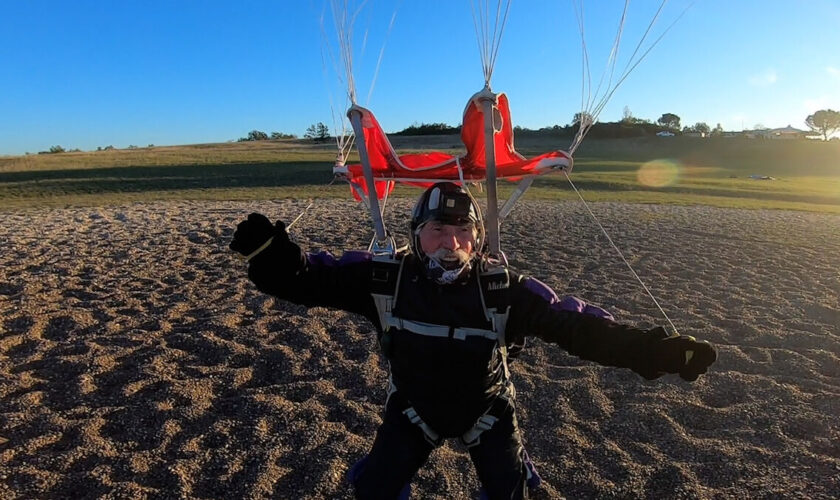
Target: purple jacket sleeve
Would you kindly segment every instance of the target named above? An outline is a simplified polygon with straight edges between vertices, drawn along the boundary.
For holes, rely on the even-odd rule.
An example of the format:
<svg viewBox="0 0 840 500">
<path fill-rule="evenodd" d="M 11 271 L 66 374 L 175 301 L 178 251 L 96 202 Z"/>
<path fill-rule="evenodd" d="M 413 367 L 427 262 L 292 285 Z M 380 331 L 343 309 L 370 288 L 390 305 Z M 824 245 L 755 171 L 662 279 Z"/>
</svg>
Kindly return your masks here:
<svg viewBox="0 0 840 500">
<path fill-rule="evenodd" d="M 250 261 L 248 276 L 261 291 L 285 300 L 310 307 L 315 306 L 331 307 L 362 314 L 371 319 L 376 325 L 378 316 L 370 294 L 371 264 L 371 255 L 367 252 L 352 251 L 345 252 L 339 260 L 328 252 L 310 253 L 300 252 L 299 257 L 287 258 L 270 247 Z"/>
<path fill-rule="evenodd" d="M 589 305 L 573 296 L 560 300 L 551 288 L 535 279 L 519 277 L 513 284 L 511 292 L 511 308 L 506 334 L 510 337 L 534 336 L 548 342 L 557 344 L 571 354 L 603 365 L 629 368 L 643 375 L 651 370 L 650 346 L 662 337 L 659 330 L 645 331 L 615 322 L 610 313 L 598 307 Z"/>
</svg>

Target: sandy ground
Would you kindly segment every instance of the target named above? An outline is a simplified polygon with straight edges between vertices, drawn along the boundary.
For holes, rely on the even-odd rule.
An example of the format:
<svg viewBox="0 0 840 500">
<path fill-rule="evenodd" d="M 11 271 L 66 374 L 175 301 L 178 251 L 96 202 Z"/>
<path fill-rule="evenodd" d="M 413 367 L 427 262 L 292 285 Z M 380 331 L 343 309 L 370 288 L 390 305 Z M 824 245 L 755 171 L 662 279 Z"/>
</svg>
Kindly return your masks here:
<svg viewBox="0 0 840 500">
<path fill-rule="evenodd" d="M 375 344 L 373 327 L 357 316 L 321 308 L 306 309 L 261 295 L 245 278 L 245 266 L 226 247 L 236 223 L 253 210 L 291 221 L 308 201 L 275 202 L 164 203 L 108 208 L 0 212 L 0 497 L 225 498 L 350 498 L 344 472 L 367 451 L 380 418 L 386 373 Z M 709 340 L 719 347 L 719 360 L 708 375 L 692 385 L 673 377 L 647 382 L 631 372 L 578 361 L 555 346 L 534 341 L 513 368 L 526 446 L 545 481 L 538 498 L 837 498 L 840 493 L 840 217 L 806 213 L 598 204 L 593 209 L 681 331 Z M 575 294 L 607 308 L 622 321 L 647 326 L 665 321 L 578 204 L 525 203 L 506 222 L 503 239 L 513 266 L 548 283 L 562 295 Z M 295 228 L 296 238 L 311 249 L 360 248 L 371 234 L 359 205 L 333 201 L 315 205 Z M 479 485 L 464 448 L 452 442 L 437 450 L 413 482 L 415 498 L 476 498 Z M 401 201 L 388 213 L 398 231 L 405 227 L 407 204 Z"/>
</svg>

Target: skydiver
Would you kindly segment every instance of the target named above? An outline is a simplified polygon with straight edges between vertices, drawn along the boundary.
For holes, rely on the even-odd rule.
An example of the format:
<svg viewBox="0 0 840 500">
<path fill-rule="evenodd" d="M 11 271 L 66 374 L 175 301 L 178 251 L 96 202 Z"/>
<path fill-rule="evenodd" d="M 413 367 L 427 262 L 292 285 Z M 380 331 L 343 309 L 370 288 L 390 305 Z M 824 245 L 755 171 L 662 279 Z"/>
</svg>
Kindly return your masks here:
<svg viewBox="0 0 840 500">
<path fill-rule="evenodd" d="M 676 334 L 670 335 L 661 327 L 643 330 L 620 324 L 606 311 L 571 297 L 560 301 L 552 289 L 534 278 L 524 277 L 487 258 L 483 252 L 484 230 L 478 205 L 467 191 L 453 183 L 441 182 L 427 189 L 415 203 L 410 223 L 410 251 L 390 258 L 349 250 L 338 260 L 328 253 L 308 254 L 290 239 L 282 220 L 273 225 L 262 214 L 252 214 L 236 228 L 230 248 L 249 258 L 248 276 L 262 292 L 302 305 L 333 307 L 364 315 L 376 328 L 379 346 L 389 365 L 388 395 L 382 421 L 369 454 L 352 467 L 348 474 L 357 498 L 408 498 L 411 480 L 433 450 L 446 439 L 457 438 L 466 446 L 482 486 L 482 498 L 526 498 L 528 485 L 539 480 L 522 444 L 516 416 L 514 390 L 507 367 L 512 354 L 521 349 L 529 335 L 558 345 L 575 356 L 607 366 L 628 368 L 649 380 L 671 373 L 694 382 L 716 359 L 716 350 L 707 342 Z"/>
</svg>

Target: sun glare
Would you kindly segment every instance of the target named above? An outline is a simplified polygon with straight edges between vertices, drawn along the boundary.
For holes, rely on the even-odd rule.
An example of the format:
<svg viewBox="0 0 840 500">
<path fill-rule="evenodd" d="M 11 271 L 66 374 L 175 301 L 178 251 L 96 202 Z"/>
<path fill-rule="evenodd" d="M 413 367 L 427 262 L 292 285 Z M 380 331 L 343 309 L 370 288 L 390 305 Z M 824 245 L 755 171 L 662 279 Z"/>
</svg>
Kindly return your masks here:
<svg viewBox="0 0 840 500">
<path fill-rule="evenodd" d="M 663 187 L 672 185 L 676 183 L 680 174 L 680 167 L 679 163 L 673 160 L 665 159 L 658 159 L 644 163 L 639 169 L 637 173 L 637 178 L 639 183 L 645 186 L 652 187 Z"/>
</svg>

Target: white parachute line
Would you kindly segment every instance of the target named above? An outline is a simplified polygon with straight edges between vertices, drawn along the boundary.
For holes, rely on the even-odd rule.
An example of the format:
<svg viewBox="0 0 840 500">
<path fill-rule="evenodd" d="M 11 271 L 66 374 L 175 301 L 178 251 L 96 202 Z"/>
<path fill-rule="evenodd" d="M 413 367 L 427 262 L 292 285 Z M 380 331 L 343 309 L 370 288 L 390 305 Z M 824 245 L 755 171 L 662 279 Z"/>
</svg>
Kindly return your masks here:
<svg viewBox="0 0 840 500">
<path fill-rule="evenodd" d="M 338 117 L 334 105 L 332 101 L 332 94 L 329 95 L 330 107 L 331 115 L 333 123 L 333 129 L 336 131 L 335 136 L 336 146 L 339 151 L 340 155 L 343 160 L 344 156 L 343 153 L 346 135 L 345 134 L 346 131 L 344 127 L 343 121 L 340 122 L 337 117 Z M 339 124 L 341 124 L 341 128 L 339 130 Z"/>
<path fill-rule="evenodd" d="M 582 113 L 589 113 L 591 120 L 589 126 L 585 127 L 581 125 L 569 149 L 569 153 L 573 155 L 593 125 L 597 120 L 606 105 L 621 85 L 644 59 L 646 58 L 653 48 L 657 46 L 664 37 L 696 2 L 696 0 L 687 5 L 681 12 L 651 44 L 639 56 L 638 54 L 656 22 L 668 0 L 662 0 L 656 13 L 651 20 L 626 66 L 626 68 L 618 80 L 611 86 L 591 109 L 584 110 Z"/>
<path fill-rule="evenodd" d="M 352 55 L 348 47 L 350 41 L 345 37 L 350 36 L 345 33 L 345 24 L 347 21 L 347 13 L 345 8 L 340 11 L 337 10 L 337 2 L 333 0 L 333 13 L 334 23 L 336 31 L 343 68 L 343 73 L 345 77 L 345 83 L 347 87 L 347 94 L 350 101 L 355 104 L 355 83 L 353 79 L 352 64 Z M 341 15 L 339 18 L 339 11 Z"/>
<path fill-rule="evenodd" d="M 492 34 L 489 26 L 490 16 L 490 3 L 487 4 L 487 14 L 489 42 L 488 51 L 488 65 L 490 69 L 488 73 L 488 82 L 492 79 L 492 75 L 495 62 L 495 56 L 498 49 L 497 39 L 497 35 L 500 31 L 499 26 L 499 20 L 501 12 L 501 8 L 503 0 L 498 0 L 496 6 L 496 13 L 493 25 Z"/>
<path fill-rule="evenodd" d="M 292 229 L 308 211 L 313 205 L 315 203 L 311 201 L 310 202 L 303 210 L 291 223 L 286 226 L 286 230 L 288 231 Z"/>
<path fill-rule="evenodd" d="M 625 0 L 613 43 L 607 60 L 605 69 L 601 74 L 597 87 L 592 92 L 591 75 L 587 74 L 588 79 L 588 93 L 585 100 L 585 104 L 581 110 L 579 118 L 580 122 L 577 134 L 570 149 L 570 153 L 574 152 L 597 119 L 600 112 L 606 104 L 606 95 L 612 95 L 612 83 L 618 59 L 618 55 L 626 21 L 630 0 Z M 583 9 L 581 4 L 581 14 L 579 18 L 579 28 L 581 32 L 582 42 L 585 52 L 585 38 L 583 34 L 584 22 L 582 13 Z M 605 80 L 607 89 L 601 95 Z M 588 70 L 588 55 L 586 59 Z"/>
<path fill-rule="evenodd" d="M 592 74 L 591 65 L 585 33 L 585 17 L 583 0 L 573 0 L 573 4 L 578 24 L 579 33 L 581 38 L 582 64 L 581 108 L 580 108 L 581 113 L 586 113 L 591 109 L 594 99 L 593 95 Z"/>
<path fill-rule="evenodd" d="M 362 58 L 364 58 L 364 54 L 366 53 L 367 47 L 368 38 L 370 30 L 370 20 L 371 16 L 370 11 L 368 11 L 367 22 L 365 26 L 362 38 L 362 41 L 359 53 Z M 366 2 L 365 0 L 359 7 L 354 15 L 353 19 L 353 23 L 350 27 L 355 26 L 356 17 L 362 13 L 362 8 Z"/>
<path fill-rule="evenodd" d="M 321 21 L 322 35 L 324 42 L 330 49 L 328 53 L 339 81 L 346 86 L 347 108 L 357 104 L 357 91 L 353 68 L 354 64 L 353 43 L 354 29 L 357 25 L 360 17 L 365 11 L 368 0 L 362 0 L 351 14 L 350 0 L 330 0 L 331 11 L 341 59 L 341 65 L 337 62 L 324 27 L 323 16 Z M 341 160 L 346 159 L 355 142 L 355 137 L 345 115 L 337 113 L 330 92 L 330 102 L 337 145 Z M 383 44 L 379 54 L 366 102 L 370 101 L 384 56 L 386 45 L 394 26 L 398 9 L 401 2 L 397 2 L 391 17 Z M 362 35 L 360 55 L 364 56 L 368 43 L 370 31 L 369 27 L 371 23 L 368 17 L 367 25 Z M 373 17 L 369 8 L 368 13 Z"/>
<path fill-rule="evenodd" d="M 646 57 L 655 46 L 657 46 L 662 39 L 696 2 L 696 0 L 688 5 L 673 22 L 666 27 L 666 28 L 652 43 L 632 65 L 625 72 L 621 79 L 617 82 L 613 92 L 618 88 L 629 75 Z M 667 0 L 663 0 L 663 4 L 668 1 Z"/>
<path fill-rule="evenodd" d="M 333 126 L 338 154 L 337 162 L 344 164 L 355 137 L 348 130 L 347 121 L 343 111 L 337 112 L 332 91 L 328 84 L 327 89 Z M 325 82 L 327 79 L 327 62 L 324 56 L 325 51 L 329 58 L 335 75 L 340 84 L 349 86 L 353 83 L 348 84 L 342 67 L 346 70 L 347 66 L 338 63 L 332 45 L 326 32 L 324 20 L 324 12 L 322 11 L 320 21 L 322 40 L 322 60 Z M 341 30 L 337 15 L 336 3 L 332 1 L 333 22 L 341 45 Z M 351 92 L 345 92 L 345 100 L 349 103 Z M 344 108 L 349 107 L 346 103 Z M 342 53 L 342 63 L 344 57 Z"/>
<path fill-rule="evenodd" d="M 485 67 L 484 69 L 485 83 L 489 88 L 489 84 L 491 77 L 490 61 L 491 47 L 490 18 L 490 9 L 489 0 L 484 0 L 483 3 L 484 8 L 483 17 L 483 32 L 484 36 L 483 43 L 484 56 L 483 58 Z"/>
<path fill-rule="evenodd" d="M 334 97 L 329 85 L 326 86 L 333 125 L 333 129 L 336 133 L 335 136 L 336 144 L 342 163 L 346 157 L 346 143 L 352 143 L 352 135 L 348 140 L 347 125 L 346 119 L 343 114 L 339 115 L 335 109 Z M 321 39 L 321 54 L 323 75 L 325 82 L 329 80 L 327 66 L 327 57 L 331 61 L 333 70 L 342 86 L 344 81 L 326 32 L 324 25 L 324 11 L 322 10 L 320 17 Z"/>
<path fill-rule="evenodd" d="M 339 135 L 337 131 L 336 136 L 336 140 L 339 153 L 339 158 L 336 158 L 344 165 L 355 143 L 355 134 L 351 127 L 348 127 L 348 122 L 344 114 L 339 115 L 333 111 L 334 115 L 340 119 L 341 129 L 340 128 L 341 139 L 339 139 Z M 338 131 L 337 125 L 335 130 Z"/>
<path fill-rule="evenodd" d="M 480 240 L 476 245 L 478 252 L 482 252 L 487 238 L 484 222 L 483 212 L 476 202 L 475 206 L 476 210 L 477 222 L 480 227 L 485 229 L 481 231 Z M 469 185 L 462 180 L 461 186 L 469 195 L 474 201 L 477 198 L 473 195 Z M 481 188 L 482 184 L 480 182 L 473 184 L 478 187 L 480 193 L 482 192 Z"/>
<path fill-rule="evenodd" d="M 334 96 L 328 87 L 328 96 L 336 143 L 336 145 L 343 165 L 347 157 L 347 154 L 352 147 L 354 136 L 351 129 L 348 129 L 348 122 L 342 110 L 337 112 L 334 101 Z M 349 107 L 345 102 L 344 108 Z M 345 95 L 345 100 L 349 101 Z"/>
<path fill-rule="evenodd" d="M 582 0 L 573 0 L 572 3 L 578 24 L 578 28 L 581 40 L 581 100 L 580 111 L 578 117 L 580 124 L 577 132 L 568 151 L 572 156 L 583 138 L 582 133 L 585 125 L 583 120 L 590 106 L 592 86 L 591 85 L 591 70 L 589 61 L 589 57 L 585 34 L 584 9 Z"/>
<path fill-rule="evenodd" d="M 618 61 L 619 54 L 621 46 L 621 42 L 625 27 L 630 0 L 625 0 L 625 2 L 621 17 L 619 21 L 614 42 L 608 59 L 607 66 L 609 75 L 607 79 L 607 89 L 612 88 L 613 79 L 615 75 L 615 71 Z M 603 76 L 607 74 L 607 70 L 605 70 L 601 80 L 603 82 Z M 595 95 L 598 95 L 600 90 L 600 81 L 599 84 L 599 88 Z"/>
<path fill-rule="evenodd" d="M 674 333 L 678 332 L 676 327 L 668 315 L 647 286 L 637 273 L 610 236 L 572 181 L 567 171 L 563 170 L 564 175 L 579 198 L 587 211 L 606 238 L 612 247 L 654 303 L 673 330 Z"/>
<path fill-rule="evenodd" d="M 474 25 L 484 78 L 486 87 L 489 88 L 504 30 L 509 13 L 511 0 L 498 0 L 494 20 L 493 30 L 490 29 L 491 18 L 489 0 L 470 0 Z"/>
<path fill-rule="evenodd" d="M 592 114 L 592 109 L 598 106 L 595 104 L 596 100 L 600 101 L 598 97 L 601 93 L 601 90 L 604 85 L 605 79 L 607 80 L 606 87 L 607 89 L 611 88 L 612 80 L 617 62 L 618 54 L 626 18 L 627 10 L 629 6 L 629 0 L 625 0 L 623 10 L 616 29 L 616 33 L 608 58 L 607 58 L 604 71 L 600 75 L 597 87 L 592 95 L 592 99 L 587 102 L 587 107 L 583 111 Z"/>
<path fill-rule="evenodd" d="M 370 103 L 371 98 L 375 85 L 384 55 L 385 49 L 395 22 L 397 11 L 401 3 L 402 2 L 397 2 L 391 17 L 389 24 L 378 58 L 374 73 L 367 98 L 366 105 Z"/>
<path fill-rule="evenodd" d="M 395 184 L 395 181 L 387 181 L 385 187 L 385 191 L 382 202 L 381 201 L 380 215 L 384 217 L 385 212 L 387 203 L 389 198 L 389 194 L 392 188 Z"/>
<path fill-rule="evenodd" d="M 499 24 L 499 16 L 501 12 L 501 1 L 499 1 L 497 9 L 496 24 L 494 28 L 493 53 L 490 62 L 490 77 L 492 77 L 493 69 L 494 69 L 499 49 L 501 46 L 501 41 L 508 17 L 511 0 L 506 0 L 505 5 L 504 15 L 502 18 L 501 24 Z M 498 36 L 494 35 L 498 32 Z M 489 84 L 489 77 L 488 82 Z"/>
<path fill-rule="evenodd" d="M 625 80 L 630 73 L 641 61 L 648 52 L 652 49 L 655 44 L 648 48 L 637 61 L 636 56 L 647 38 L 658 19 L 668 0 L 662 0 L 655 14 L 650 21 L 629 59 L 621 76 L 614 86 L 612 84 L 612 73 L 610 76 L 610 84 L 607 91 L 593 109 L 592 113 L 594 117 L 593 121 L 597 121 L 599 115 L 621 83 Z M 625 11 L 622 17 L 620 28 L 624 25 L 627 7 L 630 5 L 628 0 L 625 6 Z M 616 60 L 611 67 L 614 71 Z M 664 32 L 657 41 L 663 37 Z M 617 46 L 613 48 L 617 49 Z"/>
<path fill-rule="evenodd" d="M 588 106 L 587 90 L 591 90 L 591 76 L 589 62 L 588 51 L 585 38 L 585 28 L 583 18 L 583 6 L 580 0 L 574 0 L 573 5 L 578 22 L 580 37 L 581 35 L 582 62 L 581 95 L 581 111 L 585 110 Z"/>
<path fill-rule="evenodd" d="M 340 83 L 344 85 L 343 73 L 340 68 L 338 61 L 337 61 L 331 44 L 324 25 L 324 13 L 323 10 L 320 17 L 321 39 L 321 47 L 322 63 L 326 74 L 326 62 L 324 57 L 325 49 L 331 63 L 332 63 L 332 67 Z"/>
<path fill-rule="evenodd" d="M 355 81 L 353 74 L 352 29 L 356 17 L 367 0 L 363 1 L 357 10 L 352 16 L 348 17 L 348 1 L 341 2 L 338 0 L 332 0 L 331 3 L 334 25 L 336 30 L 341 56 L 344 68 L 344 74 L 347 87 L 348 98 L 353 105 L 357 104 L 356 95 Z"/>
<path fill-rule="evenodd" d="M 485 81 L 485 85 L 489 84 L 487 72 L 486 55 L 486 48 L 485 25 L 482 14 L 481 5 L 479 5 L 477 10 L 475 0 L 470 1 L 477 44 L 478 46 L 482 69 Z"/>
<path fill-rule="evenodd" d="M 647 38 L 665 6 L 668 2 L 668 0 L 662 0 L 655 14 L 652 19 L 649 23 L 644 33 L 637 44 L 625 67 L 624 72 L 625 74 L 632 63 L 644 42 Z"/>
</svg>

